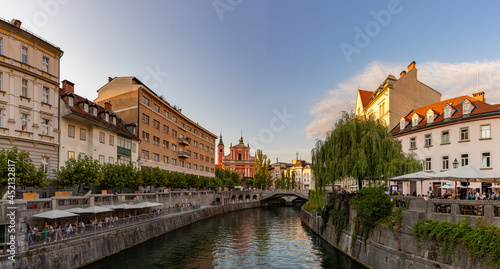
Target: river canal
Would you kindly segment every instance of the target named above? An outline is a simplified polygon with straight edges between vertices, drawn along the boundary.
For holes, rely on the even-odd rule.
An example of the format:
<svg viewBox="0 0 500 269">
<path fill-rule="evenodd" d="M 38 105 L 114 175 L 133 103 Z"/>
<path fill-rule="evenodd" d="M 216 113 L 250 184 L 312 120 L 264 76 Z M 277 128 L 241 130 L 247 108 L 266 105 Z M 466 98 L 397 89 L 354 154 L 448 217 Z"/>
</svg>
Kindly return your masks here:
<svg viewBox="0 0 500 269">
<path fill-rule="evenodd" d="M 360 269 L 364 268 L 329 245 L 300 222 L 299 215 L 300 210 L 289 207 L 271 207 L 242 210 L 212 217 L 178 229 L 85 267 L 85 269 L 132 268 L 261 268 L 325 268 Z"/>
</svg>

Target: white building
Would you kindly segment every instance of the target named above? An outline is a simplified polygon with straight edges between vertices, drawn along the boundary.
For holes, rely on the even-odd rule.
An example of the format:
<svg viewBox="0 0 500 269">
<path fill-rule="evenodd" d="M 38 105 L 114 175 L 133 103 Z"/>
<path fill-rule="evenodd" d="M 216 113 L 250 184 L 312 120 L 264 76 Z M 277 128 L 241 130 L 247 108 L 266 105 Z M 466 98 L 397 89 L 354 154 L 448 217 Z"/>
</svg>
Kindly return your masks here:
<svg viewBox="0 0 500 269">
<path fill-rule="evenodd" d="M 296 188 L 302 190 L 307 190 L 314 189 L 315 187 L 315 183 L 312 169 L 311 168 L 311 164 L 307 162 L 304 160 L 299 160 L 298 154 L 297 152 L 297 156 L 296 160 L 293 160 L 292 163 L 291 167 L 287 169 L 290 173 L 294 173 L 295 175 Z"/>
<path fill-rule="evenodd" d="M 61 103 L 60 116 L 61 114 L 61 136 L 60 159 L 59 166 L 64 166 L 68 159 L 78 158 L 78 156 L 88 156 L 100 161 L 101 165 L 105 163 L 132 164 L 137 167 L 138 153 L 138 145 L 139 141 L 134 134 L 135 130 L 135 125 L 128 125 L 113 113 L 111 104 L 106 102 L 106 107 L 102 107 L 78 95 L 74 94 L 74 84 L 64 79 L 62 89 L 60 89 Z"/>
<path fill-rule="evenodd" d="M 409 153 L 414 152 L 424 164 L 424 171 L 435 173 L 451 169 L 455 160 L 462 166 L 469 164 L 486 172 L 494 172 L 500 169 L 500 148 L 497 141 L 500 137 L 500 106 L 487 104 L 484 99 L 484 92 L 472 94 L 474 97 L 464 96 L 442 101 L 415 109 L 400 119 L 400 123 L 392 130 L 392 136 L 400 141 L 404 152 Z M 427 194 L 428 191 L 432 191 L 437 195 L 440 191 L 439 187 L 446 182 L 432 181 L 424 181 L 422 188 L 419 183 L 406 183 L 400 184 L 404 194 L 411 194 L 415 191 L 419 194 Z M 484 192 L 489 183 L 471 183 L 472 188 L 481 188 Z"/>
</svg>

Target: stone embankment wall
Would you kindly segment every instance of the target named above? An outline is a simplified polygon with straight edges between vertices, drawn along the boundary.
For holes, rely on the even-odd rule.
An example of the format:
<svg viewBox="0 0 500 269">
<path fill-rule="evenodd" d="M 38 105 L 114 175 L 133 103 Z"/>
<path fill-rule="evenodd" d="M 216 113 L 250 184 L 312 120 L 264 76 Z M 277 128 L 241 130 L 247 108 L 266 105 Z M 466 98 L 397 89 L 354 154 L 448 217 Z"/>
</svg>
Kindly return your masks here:
<svg viewBox="0 0 500 269">
<path fill-rule="evenodd" d="M 0 263 L 0 268 L 12 269 L 16 268 L 45 268 L 58 269 L 77 268 L 91 263 L 131 247 L 142 243 L 150 239 L 164 234 L 175 229 L 182 227 L 203 219 L 228 212 L 250 208 L 260 207 L 260 201 L 250 201 L 239 203 L 207 207 L 179 214 L 155 218 L 148 221 L 125 227 L 121 227 L 108 232 L 84 238 L 66 241 L 65 243 L 39 248 L 35 250 L 21 253 L 16 256 L 16 262 L 4 261 Z"/>
<path fill-rule="evenodd" d="M 467 268 L 498 268 L 492 265 L 475 260 L 459 245 L 454 252 L 443 257 L 442 251 L 443 243 L 431 241 L 426 243 L 418 243 L 416 238 L 413 234 L 412 226 L 417 220 L 428 219 L 458 223 L 466 215 L 461 215 L 460 206 L 468 204 L 477 206 L 481 201 L 460 201 L 432 200 L 426 201 L 420 198 L 416 198 L 411 201 L 409 209 L 403 212 L 403 223 L 401 228 L 394 227 L 394 230 L 385 226 L 377 227 L 364 246 L 362 230 L 360 230 L 353 246 L 351 237 L 354 233 L 354 218 L 357 213 L 351 209 L 349 225 L 342 234 L 337 245 L 336 238 L 336 231 L 332 224 L 328 223 L 322 233 L 319 232 L 322 221 L 321 216 L 315 217 L 305 210 L 301 210 L 300 217 L 304 224 L 310 228 L 330 244 L 347 255 L 370 268 L 396 268 L 423 269 L 440 268 L 444 269 Z M 483 220 L 491 224 L 497 224 L 498 218 L 488 212 L 489 201 L 482 201 L 486 203 L 484 207 Z M 446 204 L 451 206 L 451 210 L 437 211 L 436 205 Z M 480 216 L 469 216 L 468 224 L 473 226 Z"/>
</svg>

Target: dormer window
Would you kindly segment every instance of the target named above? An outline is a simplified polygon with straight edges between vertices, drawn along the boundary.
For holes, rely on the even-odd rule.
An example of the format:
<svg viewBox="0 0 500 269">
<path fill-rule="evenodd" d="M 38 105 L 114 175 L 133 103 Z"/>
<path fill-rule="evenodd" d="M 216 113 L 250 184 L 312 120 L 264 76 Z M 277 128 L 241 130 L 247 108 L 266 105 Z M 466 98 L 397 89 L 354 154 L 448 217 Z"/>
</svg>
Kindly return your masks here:
<svg viewBox="0 0 500 269">
<path fill-rule="evenodd" d="M 415 113 L 412 118 L 412 127 L 416 127 L 419 123 L 419 118 L 418 114 Z"/>
<path fill-rule="evenodd" d="M 109 121 L 109 114 L 107 113 L 105 113 L 105 119 L 108 123 Z"/>
<path fill-rule="evenodd" d="M 406 126 L 406 121 L 403 117 L 400 121 L 400 130 L 404 130 Z"/>
<path fill-rule="evenodd" d="M 89 105 L 86 103 L 84 103 L 83 107 L 85 112 L 89 112 Z"/>
<path fill-rule="evenodd" d="M 97 116 L 97 108 L 95 107 L 93 107 L 93 113 L 91 113 L 95 116 Z"/>
<path fill-rule="evenodd" d="M 430 109 L 429 109 L 426 114 L 427 120 L 427 124 L 433 123 L 434 117 L 434 111 Z"/>
<path fill-rule="evenodd" d="M 453 109 L 450 104 L 446 104 L 443 110 L 444 112 L 444 119 L 449 119 L 452 115 L 452 109 Z"/>
<path fill-rule="evenodd" d="M 116 120 L 116 117 L 114 117 L 112 118 L 112 122 L 115 126 L 117 122 Z"/>
<path fill-rule="evenodd" d="M 71 106 L 73 106 L 73 97 L 69 96 L 68 99 L 68 104 Z"/>
<path fill-rule="evenodd" d="M 464 115 L 469 115 L 472 110 L 473 106 L 471 102 L 467 99 L 466 99 L 462 102 L 463 114 Z"/>
</svg>

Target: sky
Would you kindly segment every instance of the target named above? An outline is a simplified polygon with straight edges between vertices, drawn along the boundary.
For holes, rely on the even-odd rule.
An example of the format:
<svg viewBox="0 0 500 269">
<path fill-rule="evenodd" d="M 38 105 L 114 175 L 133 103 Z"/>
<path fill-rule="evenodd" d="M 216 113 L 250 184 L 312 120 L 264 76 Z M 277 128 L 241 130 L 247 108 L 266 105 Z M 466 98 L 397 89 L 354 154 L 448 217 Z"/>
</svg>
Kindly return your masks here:
<svg viewBox="0 0 500 269">
<path fill-rule="evenodd" d="M 220 0 L 134 1 L 130 0 L 88 1 L 66 0 L 10 1 L 0 0 L 0 17 L 9 20 L 16 18 L 23 22 L 22 26 L 63 49 L 60 78 L 75 82 L 75 93 L 92 100 L 97 98 L 97 90 L 107 82 L 108 77 L 135 76 L 172 104 L 182 108 L 183 114 L 218 136 L 221 130 L 226 150 L 231 143 L 237 144 L 242 131 L 245 144 L 249 143 L 252 150 L 261 149 L 273 161 L 291 162 L 297 154 L 308 161 L 316 139 L 323 139 L 342 111 L 354 111 L 357 88 L 374 91 L 390 73 L 398 77 L 411 61 L 415 61 L 419 80 L 442 94 L 444 99 L 484 90 L 487 103 L 500 103 L 499 16 L 500 3 L 493 1 L 388 1 Z"/>
</svg>

